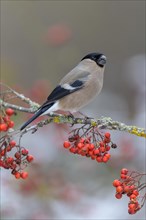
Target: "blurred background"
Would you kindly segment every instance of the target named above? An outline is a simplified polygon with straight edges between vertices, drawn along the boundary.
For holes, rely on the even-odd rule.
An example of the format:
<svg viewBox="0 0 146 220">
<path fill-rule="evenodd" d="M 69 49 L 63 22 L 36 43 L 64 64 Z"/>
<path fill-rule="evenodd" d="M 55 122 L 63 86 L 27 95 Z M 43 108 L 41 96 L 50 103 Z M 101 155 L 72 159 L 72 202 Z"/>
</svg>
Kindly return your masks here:
<svg viewBox="0 0 146 220">
<path fill-rule="evenodd" d="M 114 1 L 58 1 L 6 1 L 0 1 L 1 7 L 1 81 L 41 104 L 64 75 L 70 70 L 87 54 L 91 52 L 101 52 L 105 54 L 108 60 L 106 66 L 104 84 L 102 92 L 92 103 L 81 111 L 87 115 L 95 117 L 108 116 L 128 124 L 145 127 L 145 13 L 145 1 L 124 0 Z M 112 157 L 108 164 L 100 164 L 87 158 L 71 154 L 61 146 L 66 137 L 69 127 L 61 125 L 49 125 L 33 135 L 26 135 L 21 143 L 36 157 L 34 163 L 28 168 L 29 176 L 27 180 L 17 180 L 2 169 L 1 176 L 1 219 L 98 219 L 146 219 L 145 207 L 134 216 L 130 216 L 127 211 L 128 198 L 117 200 L 114 195 L 115 191 L 112 186 L 113 179 L 117 179 L 121 168 L 126 167 L 132 170 L 145 171 L 145 140 L 120 132 L 112 132 L 112 140 L 118 144 L 117 150 L 112 150 Z M 18 116 L 18 126 L 28 118 L 28 114 L 24 113 Z"/>
</svg>

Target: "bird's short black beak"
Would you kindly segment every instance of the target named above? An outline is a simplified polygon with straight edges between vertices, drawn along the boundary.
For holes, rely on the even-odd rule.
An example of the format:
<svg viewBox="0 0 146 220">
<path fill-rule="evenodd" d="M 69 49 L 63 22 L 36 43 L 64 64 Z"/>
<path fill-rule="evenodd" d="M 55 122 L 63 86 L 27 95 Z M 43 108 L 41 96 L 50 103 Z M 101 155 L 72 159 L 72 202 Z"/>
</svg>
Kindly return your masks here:
<svg viewBox="0 0 146 220">
<path fill-rule="evenodd" d="M 103 67 L 106 63 L 106 59 L 107 60 L 105 56 L 103 54 L 98 60 L 98 64 Z"/>
</svg>

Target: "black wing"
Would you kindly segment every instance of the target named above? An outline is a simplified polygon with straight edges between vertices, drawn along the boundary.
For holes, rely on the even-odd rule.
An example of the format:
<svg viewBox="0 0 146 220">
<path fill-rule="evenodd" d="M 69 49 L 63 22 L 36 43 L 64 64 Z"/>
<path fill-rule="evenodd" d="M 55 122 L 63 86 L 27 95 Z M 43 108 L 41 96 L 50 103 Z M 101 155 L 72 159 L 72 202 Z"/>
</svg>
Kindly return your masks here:
<svg viewBox="0 0 146 220">
<path fill-rule="evenodd" d="M 68 89 L 62 88 L 64 87 L 60 85 L 55 88 L 49 96 L 48 95 L 47 101 L 52 102 L 53 102 L 62 98 L 65 96 L 70 94 L 76 91 L 81 89 L 84 85 L 84 82 L 80 81 L 81 80 L 76 80 L 76 82 L 75 80 L 72 84 L 68 85 L 72 87 L 72 89 Z"/>
<path fill-rule="evenodd" d="M 68 85 L 72 87 L 71 89 L 66 89 L 62 87 L 63 85 L 62 86 L 60 85 L 57 86 L 48 97 L 46 101 L 47 102 L 44 102 L 42 106 L 39 106 L 41 107 L 37 110 L 42 109 L 47 109 L 45 108 L 51 104 L 54 104 L 54 102 L 74 92 L 81 89 L 82 87 L 83 89 L 84 84 L 85 83 L 79 80 L 74 81 L 72 84 Z"/>
</svg>

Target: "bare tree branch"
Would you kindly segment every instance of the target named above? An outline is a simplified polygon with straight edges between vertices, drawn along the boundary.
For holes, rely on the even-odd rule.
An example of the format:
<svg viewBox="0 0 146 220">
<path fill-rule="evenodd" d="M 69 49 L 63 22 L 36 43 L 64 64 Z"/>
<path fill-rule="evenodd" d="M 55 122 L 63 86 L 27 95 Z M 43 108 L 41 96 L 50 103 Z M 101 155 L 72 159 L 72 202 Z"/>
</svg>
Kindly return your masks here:
<svg viewBox="0 0 146 220">
<path fill-rule="evenodd" d="M 0 105 L 6 108 L 11 108 L 15 110 L 29 113 L 34 113 L 35 112 L 34 107 L 30 108 L 27 108 L 20 106 L 8 103 L 9 102 L 4 102 L 4 101 L 0 99 Z M 35 108 L 36 110 L 36 107 Z"/>
</svg>

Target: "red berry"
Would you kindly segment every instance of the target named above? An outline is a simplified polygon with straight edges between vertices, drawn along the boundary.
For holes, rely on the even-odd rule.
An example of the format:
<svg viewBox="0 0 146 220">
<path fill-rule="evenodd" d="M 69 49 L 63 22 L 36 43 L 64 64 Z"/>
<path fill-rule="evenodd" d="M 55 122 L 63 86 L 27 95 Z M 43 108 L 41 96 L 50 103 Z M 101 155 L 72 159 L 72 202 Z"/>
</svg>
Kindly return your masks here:
<svg viewBox="0 0 146 220">
<path fill-rule="evenodd" d="M 0 154 L 2 156 L 4 156 L 6 154 L 6 150 L 2 150 Z"/>
<path fill-rule="evenodd" d="M 106 138 L 104 139 L 105 143 L 110 143 L 111 139 L 110 138 Z"/>
<path fill-rule="evenodd" d="M 65 149 L 66 148 L 69 148 L 71 144 L 69 143 L 71 142 L 65 141 L 63 145 Z"/>
<path fill-rule="evenodd" d="M 75 148 L 71 151 L 69 152 L 76 153 L 80 155 L 82 154 L 82 152 L 86 154 L 85 152 L 80 149 Z M 72 151 L 73 151 L 74 152 L 72 152 Z"/>
<path fill-rule="evenodd" d="M 105 149 L 107 150 L 105 151 L 109 151 L 110 150 L 110 146 L 107 145 Z"/>
<path fill-rule="evenodd" d="M 21 177 L 20 173 L 16 171 L 14 174 L 15 178 L 18 179 Z"/>
<path fill-rule="evenodd" d="M 12 116 L 14 114 L 14 110 L 10 108 L 7 108 L 6 111 L 5 111 L 8 116 Z"/>
<path fill-rule="evenodd" d="M 131 191 L 135 190 L 136 186 L 135 188 L 135 185 L 130 185 L 129 187 Z"/>
<path fill-rule="evenodd" d="M 111 156 L 111 154 L 107 153 L 106 153 L 103 155 L 109 159 Z"/>
<path fill-rule="evenodd" d="M 132 193 L 130 196 L 130 200 L 132 200 L 136 198 L 137 196 L 136 195 Z"/>
<path fill-rule="evenodd" d="M 95 160 L 97 158 L 95 157 L 97 156 L 93 155 L 91 157 L 92 160 Z"/>
<path fill-rule="evenodd" d="M 16 146 L 16 142 L 13 140 L 11 141 L 9 142 L 11 143 L 9 143 L 11 147 L 12 147 Z"/>
<path fill-rule="evenodd" d="M 121 186 L 122 183 L 117 179 L 116 178 L 113 182 L 113 186 L 116 187 Z"/>
<path fill-rule="evenodd" d="M 129 209 L 135 209 L 136 207 L 137 206 L 133 203 L 131 203 L 128 205 Z"/>
<path fill-rule="evenodd" d="M 105 143 L 101 141 L 100 144 L 99 142 L 100 147 L 104 147 L 105 145 Z"/>
<path fill-rule="evenodd" d="M 73 147 L 72 147 L 68 150 L 72 153 L 76 153 L 77 152 L 77 148 Z"/>
<path fill-rule="evenodd" d="M 127 175 L 128 171 L 128 169 L 124 168 L 121 170 L 121 174 L 123 174 Z"/>
<path fill-rule="evenodd" d="M 123 174 L 120 175 L 121 179 L 127 179 L 127 175 Z"/>
<path fill-rule="evenodd" d="M 3 123 L 1 124 L 0 125 L 0 131 L 6 132 L 8 129 L 8 128 L 7 124 Z"/>
<path fill-rule="evenodd" d="M 89 148 L 89 144 L 85 144 L 83 148 L 81 149 L 85 152 L 88 152 Z"/>
<path fill-rule="evenodd" d="M 26 158 L 28 162 L 30 162 L 34 160 L 34 157 L 32 155 L 28 155 Z"/>
<path fill-rule="evenodd" d="M 131 214 L 135 214 L 136 212 L 136 210 L 132 209 L 128 209 L 128 213 Z"/>
<path fill-rule="evenodd" d="M 102 160 L 105 164 L 109 159 L 108 157 L 104 156 L 103 155 Z"/>
<path fill-rule="evenodd" d="M 101 163 L 102 161 L 102 156 L 96 156 L 96 158 L 97 162 Z"/>
<path fill-rule="evenodd" d="M 116 190 L 118 193 L 122 193 L 123 191 L 123 187 L 122 186 L 118 186 L 117 185 Z"/>
<path fill-rule="evenodd" d="M 136 190 L 135 191 L 134 189 L 133 194 L 137 196 L 139 195 L 139 192 Z"/>
<path fill-rule="evenodd" d="M 21 172 L 20 176 L 22 177 L 20 178 L 26 179 L 28 176 L 28 172 L 22 171 L 24 172 Z"/>
<path fill-rule="evenodd" d="M 21 151 L 23 155 L 26 155 L 30 152 L 26 149 L 22 149 Z"/>
<path fill-rule="evenodd" d="M 74 140 L 78 140 L 79 139 L 79 135 L 75 135 L 74 138 Z"/>
<path fill-rule="evenodd" d="M 8 123 L 8 127 L 11 128 L 15 127 L 14 126 L 14 122 L 13 121 L 9 121 Z"/>
<path fill-rule="evenodd" d="M 81 151 L 80 154 L 81 156 L 85 156 L 86 154 L 86 152 Z"/>
<path fill-rule="evenodd" d="M 5 169 L 9 169 L 11 167 L 9 165 L 4 162 L 3 165 L 3 166 Z"/>
<path fill-rule="evenodd" d="M 96 155 L 100 154 L 100 152 L 98 148 L 93 151 L 94 153 L 94 155 Z"/>
<path fill-rule="evenodd" d="M 89 150 L 88 153 L 90 156 L 93 156 L 94 154 L 92 150 Z"/>
<path fill-rule="evenodd" d="M 78 149 L 79 148 L 80 149 L 84 147 L 84 144 L 80 142 L 77 144 Z"/>
<path fill-rule="evenodd" d="M 8 123 L 6 122 L 10 121 L 10 117 L 8 116 L 4 116 L 6 117 L 3 117 L 4 122 Z"/>
<path fill-rule="evenodd" d="M 88 146 L 89 150 L 93 150 L 95 148 L 94 144 L 90 143 L 92 144 L 89 144 L 89 148 Z"/>
<path fill-rule="evenodd" d="M 109 139 L 110 137 L 111 136 L 109 132 L 107 132 L 104 134 L 105 138 Z"/>
<path fill-rule="evenodd" d="M 80 141 L 82 143 L 84 143 L 85 139 L 83 138 L 81 138 Z"/>
<path fill-rule="evenodd" d="M 14 156 L 18 159 L 20 159 L 21 155 L 19 152 L 16 152 Z"/>
<path fill-rule="evenodd" d="M 100 152 L 103 153 L 106 151 L 104 145 L 103 147 L 99 147 Z"/>
<path fill-rule="evenodd" d="M 11 146 L 7 146 L 6 149 L 7 152 L 11 151 L 12 147 L 11 149 Z"/>
<path fill-rule="evenodd" d="M 12 157 L 8 157 L 6 160 L 7 163 L 9 164 L 13 163 L 14 159 Z"/>
<path fill-rule="evenodd" d="M 4 161 L 0 160 L 0 167 L 3 167 L 3 162 Z"/>
<path fill-rule="evenodd" d="M 118 199 L 121 199 L 122 198 L 122 194 L 120 193 L 116 193 L 115 197 Z"/>
<path fill-rule="evenodd" d="M 124 186 L 124 191 L 125 193 L 129 193 L 130 189 L 129 186 Z"/>
</svg>

